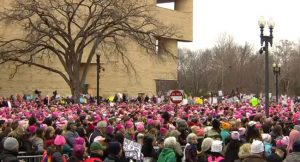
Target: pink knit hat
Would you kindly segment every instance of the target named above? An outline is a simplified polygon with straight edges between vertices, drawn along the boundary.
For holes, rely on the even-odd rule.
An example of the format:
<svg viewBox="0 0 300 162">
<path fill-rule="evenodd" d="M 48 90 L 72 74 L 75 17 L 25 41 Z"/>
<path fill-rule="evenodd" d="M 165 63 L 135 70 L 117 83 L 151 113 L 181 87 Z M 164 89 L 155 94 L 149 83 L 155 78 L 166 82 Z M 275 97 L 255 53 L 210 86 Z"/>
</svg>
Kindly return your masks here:
<svg viewBox="0 0 300 162">
<path fill-rule="evenodd" d="M 32 134 L 34 134 L 35 133 L 37 129 L 36 126 L 33 125 L 28 127 L 28 132 Z"/>
<path fill-rule="evenodd" d="M 167 134 L 168 131 L 169 130 L 163 127 L 161 128 L 160 129 L 160 133 L 163 137 L 164 136 Z"/>
<path fill-rule="evenodd" d="M 132 128 L 134 126 L 132 121 L 126 121 L 125 126 L 125 128 Z"/>
<path fill-rule="evenodd" d="M 121 124 L 117 124 L 116 128 L 117 128 L 118 131 L 123 131 L 124 130 L 124 126 Z"/>
<path fill-rule="evenodd" d="M 77 137 L 76 139 L 75 137 L 75 144 L 82 145 L 84 144 L 85 140 L 85 139 L 81 137 Z"/>
<path fill-rule="evenodd" d="M 64 137 L 65 136 L 57 135 L 54 141 L 54 144 L 58 146 L 62 146 L 66 144 L 66 141 Z"/>
<path fill-rule="evenodd" d="M 145 129 L 143 124 L 139 124 L 135 127 L 137 127 L 137 132 L 141 133 L 141 131 L 142 133 Z"/>
</svg>

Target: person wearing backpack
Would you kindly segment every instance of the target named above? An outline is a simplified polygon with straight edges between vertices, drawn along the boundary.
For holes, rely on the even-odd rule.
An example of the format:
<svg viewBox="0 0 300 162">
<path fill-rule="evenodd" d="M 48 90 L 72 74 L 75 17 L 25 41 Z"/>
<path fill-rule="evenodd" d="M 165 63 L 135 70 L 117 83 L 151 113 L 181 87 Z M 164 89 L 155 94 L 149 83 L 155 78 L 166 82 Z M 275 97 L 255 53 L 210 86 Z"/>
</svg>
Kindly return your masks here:
<svg viewBox="0 0 300 162">
<path fill-rule="evenodd" d="M 216 140 L 215 139 L 212 143 L 211 148 L 211 155 L 208 156 L 208 162 L 225 162 L 225 160 L 222 154 L 221 153 L 223 148 L 222 143 L 222 141 Z"/>
</svg>

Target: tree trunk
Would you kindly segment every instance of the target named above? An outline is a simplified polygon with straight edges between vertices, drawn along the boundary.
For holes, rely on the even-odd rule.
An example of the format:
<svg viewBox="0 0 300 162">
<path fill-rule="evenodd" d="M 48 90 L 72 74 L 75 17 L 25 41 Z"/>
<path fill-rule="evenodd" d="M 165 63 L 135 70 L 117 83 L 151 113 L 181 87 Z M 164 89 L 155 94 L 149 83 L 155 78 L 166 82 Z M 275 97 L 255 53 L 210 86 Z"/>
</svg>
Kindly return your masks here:
<svg viewBox="0 0 300 162">
<path fill-rule="evenodd" d="M 73 98 L 75 103 L 79 103 L 79 99 L 82 92 L 82 87 L 84 87 L 80 84 L 79 77 L 77 78 L 79 79 L 72 80 L 71 83 L 71 87 L 70 87 L 72 95 Z"/>
</svg>

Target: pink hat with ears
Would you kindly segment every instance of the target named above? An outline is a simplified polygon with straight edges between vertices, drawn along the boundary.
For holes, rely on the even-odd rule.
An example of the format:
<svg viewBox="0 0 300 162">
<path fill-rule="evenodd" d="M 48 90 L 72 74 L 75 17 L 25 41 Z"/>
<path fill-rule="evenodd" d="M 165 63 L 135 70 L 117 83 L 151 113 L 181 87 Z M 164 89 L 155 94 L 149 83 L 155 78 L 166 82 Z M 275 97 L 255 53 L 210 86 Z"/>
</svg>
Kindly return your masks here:
<svg viewBox="0 0 300 162">
<path fill-rule="evenodd" d="M 64 137 L 65 136 L 57 135 L 54 141 L 54 144 L 58 146 L 62 146 L 66 144 L 66 141 Z"/>
<path fill-rule="evenodd" d="M 147 124 L 150 125 L 154 125 L 154 120 L 152 119 L 147 119 Z"/>
<path fill-rule="evenodd" d="M 28 127 L 28 132 L 32 134 L 34 134 L 35 133 L 37 129 L 36 126 L 32 125 Z"/>
<path fill-rule="evenodd" d="M 30 118 L 30 113 L 29 112 L 25 112 L 24 114 L 26 118 Z"/>
<path fill-rule="evenodd" d="M 160 133 L 163 137 L 164 136 L 167 134 L 168 130 L 169 129 L 163 127 L 161 128 L 160 129 Z"/>
<path fill-rule="evenodd" d="M 75 137 L 75 144 L 82 145 L 84 144 L 85 140 L 85 139 L 81 137 L 77 137 L 76 139 Z"/>
<path fill-rule="evenodd" d="M 132 121 L 126 121 L 125 126 L 125 128 L 132 128 L 134 126 Z"/>
<path fill-rule="evenodd" d="M 117 124 L 116 128 L 117 128 L 118 131 L 123 131 L 124 130 L 124 126 L 121 124 Z"/>
<path fill-rule="evenodd" d="M 139 124 L 135 127 L 137 127 L 137 132 L 141 133 L 141 131 L 142 133 L 145 129 L 143 124 Z"/>
</svg>

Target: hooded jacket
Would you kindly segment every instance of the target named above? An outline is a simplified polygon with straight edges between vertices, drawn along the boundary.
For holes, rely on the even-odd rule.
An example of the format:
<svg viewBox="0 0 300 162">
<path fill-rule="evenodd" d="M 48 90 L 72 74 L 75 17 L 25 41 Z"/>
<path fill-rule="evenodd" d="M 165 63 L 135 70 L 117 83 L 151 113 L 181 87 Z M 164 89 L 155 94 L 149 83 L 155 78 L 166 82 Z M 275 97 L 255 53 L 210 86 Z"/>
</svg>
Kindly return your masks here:
<svg viewBox="0 0 300 162">
<path fill-rule="evenodd" d="M 176 155 L 173 149 L 169 148 L 164 148 L 160 154 L 157 162 L 176 162 Z"/>
</svg>

